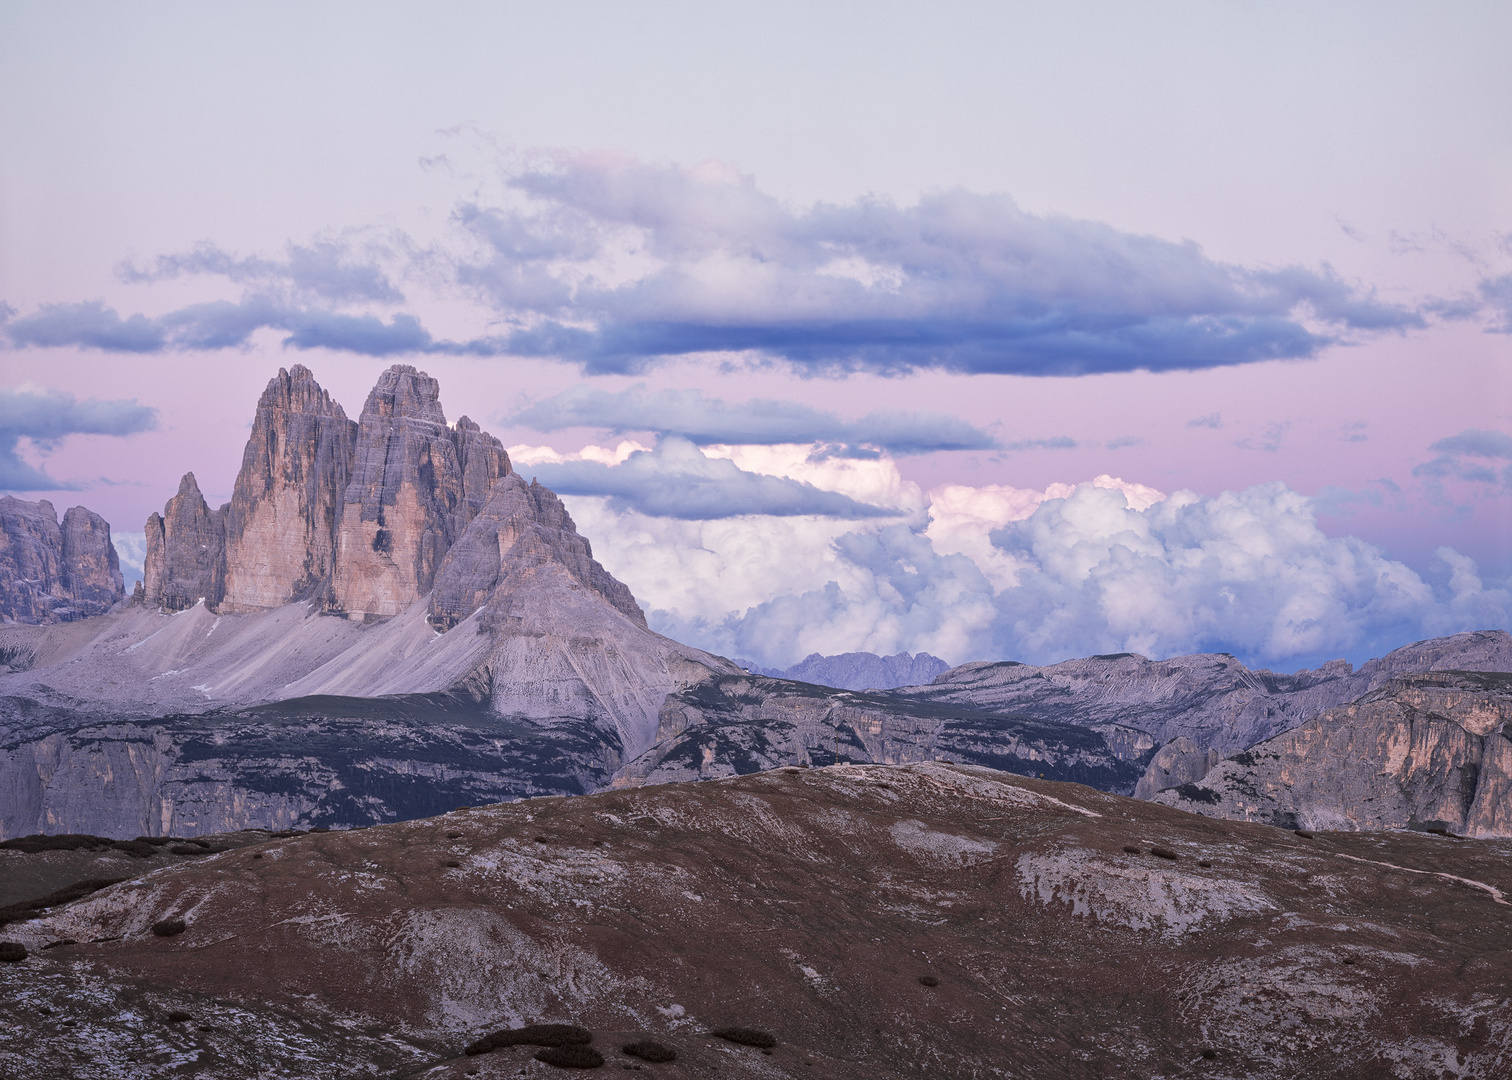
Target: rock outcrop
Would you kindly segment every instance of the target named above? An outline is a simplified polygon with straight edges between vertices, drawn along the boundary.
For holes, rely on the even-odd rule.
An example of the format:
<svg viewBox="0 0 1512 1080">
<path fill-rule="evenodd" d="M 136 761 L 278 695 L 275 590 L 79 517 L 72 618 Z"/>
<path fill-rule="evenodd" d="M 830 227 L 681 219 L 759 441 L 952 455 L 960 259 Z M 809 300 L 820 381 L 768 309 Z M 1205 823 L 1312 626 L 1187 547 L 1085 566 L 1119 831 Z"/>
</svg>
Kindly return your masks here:
<svg viewBox="0 0 1512 1080">
<path fill-rule="evenodd" d="M 448 552 L 435 579 L 431 602 L 431 622 L 440 631 L 448 630 L 488 602 L 498 588 L 511 589 L 517 577 L 542 560 L 551 560 L 566 569 L 576 583 L 593 591 L 637 625 L 646 628 L 646 618 L 627 587 L 607 572 L 593 557 L 590 544 L 579 533 L 558 496 L 535 481 L 528 484 L 512 472 L 494 483 L 490 497 Z"/>
<path fill-rule="evenodd" d="M 509 466 L 501 448 L 491 456 L 474 424 L 460 432 L 474 462 L 471 472 L 473 502 L 469 504 L 456 433 L 446 425 L 436 380 L 403 364 L 387 370 L 369 395 L 359 420 L 352 479 L 346 490 L 337 536 L 337 561 L 332 592 L 332 608 L 358 619 L 392 617 L 429 591 L 443 559 L 469 515 L 469 506 L 480 506 L 493 480 Z"/>
<path fill-rule="evenodd" d="M 1148 799 L 1161 790 L 1200 781 L 1223 757 L 1216 749 L 1201 747 L 1184 736 L 1179 736 L 1160 748 L 1151 760 L 1145 772 L 1134 789 L 1134 797 Z"/>
<path fill-rule="evenodd" d="M 1198 781 L 1184 782 L 1154 796 L 1158 802 L 1213 816 L 1275 824 L 1289 828 L 1371 830 L 1432 828 L 1475 837 L 1512 837 L 1512 675 L 1459 672 L 1439 672 L 1398 677 L 1352 704 L 1326 711 L 1305 723 L 1221 761 Z"/>
<path fill-rule="evenodd" d="M 54 507 L 49 501 L 29 502 L 8 496 L 0 499 L 0 618 L 26 623 L 44 624 L 77 620 L 104 613 L 124 597 L 124 581 L 107 521 L 80 505 L 66 511 L 60 528 Z"/>
<path fill-rule="evenodd" d="M 151 514 L 145 526 L 146 552 L 144 567 L 144 593 L 146 601 L 168 612 L 184 611 L 202 600 L 210 610 L 216 610 L 224 595 L 226 572 L 226 538 L 225 525 L 228 506 L 212 511 L 202 496 L 193 473 L 189 471 L 181 480 L 177 494 L 166 504 L 163 515 Z"/>
<path fill-rule="evenodd" d="M 464 415 L 450 428 L 440 407 L 438 381 L 408 365 L 396 365 L 384 373 L 367 400 L 360 422 L 353 422 L 301 364 L 273 377 L 260 399 L 230 503 L 214 512 L 204 503 L 191 472 L 161 515 L 153 514 L 146 526 L 148 550 L 142 601 L 173 613 L 202 599 L 212 611 L 228 613 L 267 611 L 298 600 L 315 600 L 322 609 L 369 621 L 395 616 L 427 594 L 446 552 L 486 503 L 495 480 L 511 471 L 503 445 Z"/>
<path fill-rule="evenodd" d="M 337 528 L 352 467 L 357 427 L 303 365 L 297 365 L 273 378 L 260 399 L 226 518 L 226 575 L 223 610 L 232 612 L 271 609 L 295 600 L 326 594 L 334 571 Z"/>
<path fill-rule="evenodd" d="M 883 694 L 834 690 L 808 683 L 743 675 L 706 678 L 687 689 L 668 694 L 661 709 L 655 746 L 622 768 L 614 781 L 624 786 L 717 779 L 789 764 L 817 765 L 878 763 L 895 764 L 943 759 L 1049 779 L 1072 781 L 1127 795 L 1155 749 L 1155 740 L 1144 732 L 1110 723 L 1087 727 L 960 708 L 908 705 Z"/>
</svg>

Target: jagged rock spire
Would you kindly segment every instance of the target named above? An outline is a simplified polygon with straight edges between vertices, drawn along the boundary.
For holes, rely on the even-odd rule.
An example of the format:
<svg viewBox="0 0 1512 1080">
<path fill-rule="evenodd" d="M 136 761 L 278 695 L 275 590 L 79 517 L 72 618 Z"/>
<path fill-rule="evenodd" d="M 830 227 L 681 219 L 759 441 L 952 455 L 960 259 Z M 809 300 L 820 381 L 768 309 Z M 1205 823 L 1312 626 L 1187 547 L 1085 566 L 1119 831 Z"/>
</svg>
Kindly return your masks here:
<svg viewBox="0 0 1512 1080">
<path fill-rule="evenodd" d="M 204 500 L 193 472 L 188 472 L 181 480 L 177 494 L 167 503 L 162 515 L 151 514 L 146 524 L 146 556 L 144 570 L 145 599 L 171 612 L 190 608 L 202 598 L 211 609 L 217 608 L 224 595 L 226 566 L 225 547 L 225 526 L 226 506 L 213 512 Z"/>
<path fill-rule="evenodd" d="M 326 595 L 334 570 L 336 534 L 355 449 L 357 427 L 302 364 L 281 370 L 269 383 L 259 402 L 227 517 L 227 566 L 225 609 L 235 611 L 277 607 L 292 600 Z"/>
</svg>

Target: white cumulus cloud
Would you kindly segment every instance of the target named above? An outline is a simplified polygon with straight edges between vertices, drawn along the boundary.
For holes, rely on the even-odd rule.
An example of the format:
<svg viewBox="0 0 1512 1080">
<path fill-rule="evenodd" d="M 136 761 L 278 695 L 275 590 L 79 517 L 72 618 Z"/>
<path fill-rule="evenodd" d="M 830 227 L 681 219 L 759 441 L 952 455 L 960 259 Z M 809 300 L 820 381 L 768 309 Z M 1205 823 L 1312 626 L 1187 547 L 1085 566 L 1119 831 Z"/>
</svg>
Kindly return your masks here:
<svg viewBox="0 0 1512 1080">
<path fill-rule="evenodd" d="M 898 517 L 863 520 L 814 516 L 732 515 L 712 521 L 651 516 L 607 497 L 569 497 L 569 504 L 605 565 L 627 583 L 650 612 L 653 628 L 718 652 L 785 667 L 809 653 L 927 651 L 956 663 L 976 658 L 1040 662 L 1124 650 L 1157 657 L 1200 651 L 1227 651 L 1252 664 L 1291 669 L 1343 655 L 1357 661 L 1422 637 L 1509 624 L 1512 594 L 1482 579 L 1472 559 L 1441 548 L 1447 584 L 1436 589 L 1410 568 L 1356 537 L 1329 537 L 1317 525 L 1313 501 L 1277 482 L 1209 497 L 1181 490 L 1172 494 L 1110 476 L 1040 490 L 951 484 L 926 493 L 902 477 L 891 459 L 826 459 L 804 446 L 707 447 L 748 475 L 774 477 L 900 512 Z"/>
</svg>

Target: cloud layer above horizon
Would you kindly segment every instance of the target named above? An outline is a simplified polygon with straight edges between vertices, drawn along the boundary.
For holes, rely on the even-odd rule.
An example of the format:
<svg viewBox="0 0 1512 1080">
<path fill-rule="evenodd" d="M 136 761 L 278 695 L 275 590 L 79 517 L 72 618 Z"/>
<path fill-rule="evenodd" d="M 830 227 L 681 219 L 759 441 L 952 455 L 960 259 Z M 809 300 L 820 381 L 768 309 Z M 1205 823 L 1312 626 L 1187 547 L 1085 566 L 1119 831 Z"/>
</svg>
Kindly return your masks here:
<svg viewBox="0 0 1512 1080">
<path fill-rule="evenodd" d="M 427 354 L 548 357 L 578 364 L 588 373 L 634 373 L 670 357 L 710 354 L 781 362 L 807 373 L 902 372 L 926 368 L 972 373 L 1071 375 L 1134 370 L 1190 370 L 1283 358 L 1308 358 L 1331 344 L 1424 327 L 1429 318 L 1493 317 L 1491 328 L 1505 331 L 1505 279 L 1486 279 L 1475 296 L 1408 305 L 1385 301 L 1327 268 L 1238 266 L 1209 259 L 1198 245 L 1124 232 L 1104 223 L 1024 212 L 1008 196 L 949 189 L 902 207 L 879 197 L 794 208 L 759 190 L 751 178 L 720 167 L 689 168 L 559 152 L 504 163 L 492 197 L 472 196 L 456 205 L 446 233 L 425 244 L 396 233 L 363 242 L 329 238 L 288 246 L 281 258 L 233 255 L 210 243 L 118 270 L 124 284 L 145 287 L 186 278 L 219 279 L 241 290 L 239 297 L 198 302 L 155 316 L 121 313 L 102 301 L 59 301 L 25 314 L 0 306 L 1 332 L 13 347 L 78 347 L 125 353 L 246 348 L 260 330 L 279 332 L 285 348 L 323 348 L 379 357 Z M 465 302 L 484 330 L 439 338 L 411 309 L 417 304 L 400 288 L 418 286 L 448 303 Z"/>
<path fill-rule="evenodd" d="M 1473 560 L 1442 547 L 1431 581 L 1357 537 L 1328 537 L 1318 526 L 1314 502 L 1277 482 L 1210 497 L 1185 492 L 1166 494 L 1107 476 L 1079 485 L 1053 485 L 1047 491 L 951 485 L 927 493 L 899 478 L 890 460 L 815 461 L 802 446 L 720 448 L 748 471 L 767 470 L 895 511 L 890 518 L 858 519 L 846 515 L 670 514 L 654 497 L 638 504 L 627 488 L 606 497 L 569 497 L 570 506 L 607 567 L 631 586 L 658 631 L 714 651 L 781 668 L 810 653 L 927 651 L 955 663 L 973 659 L 1012 659 L 1041 663 L 1097 653 L 1128 651 L 1158 657 L 1205 651 L 1232 652 L 1251 665 L 1291 669 L 1342 656 L 1358 661 L 1419 638 L 1508 624 L 1512 592 L 1482 580 Z M 611 474 L 618 469 L 608 457 L 597 468 Z"/>
</svg>

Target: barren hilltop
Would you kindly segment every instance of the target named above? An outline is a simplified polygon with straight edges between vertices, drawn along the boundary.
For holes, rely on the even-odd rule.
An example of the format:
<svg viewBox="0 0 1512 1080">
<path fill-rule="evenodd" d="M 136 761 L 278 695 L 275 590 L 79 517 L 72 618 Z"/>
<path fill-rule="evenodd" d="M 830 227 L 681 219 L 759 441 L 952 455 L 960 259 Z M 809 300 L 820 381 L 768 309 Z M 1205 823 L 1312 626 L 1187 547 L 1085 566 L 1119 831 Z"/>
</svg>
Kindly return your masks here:
<svg viewBox="0 0 1512 1080">
<path fill-rule="evenodd" d="M 1503 1005 L 1512 990 L 1512 884 L 1507 845 L 1430 835 L 1300 834 L 1261 825 L 1219 821 L 1088 789 L 953 764 L 778 769 L 740 778 L 502 804 L 368 829 L 271 838 L 159 870 L 5 931 L 31 955 L 0 967 L 0 1013 L 10 1037 L 0 1046 L 0 1072 L 33 1077 L 510 1077 L 554 1074 L 525 1044 L 468 1056 L 463 1050 L 491 1033 L 543 1022 L 585 1026 L 605 1064 L 671 1077 L 1231 1078 L 1501 1077 L 1512 1071 L 1512 1028 Z M 676 1061 L 650 1064 L 621 1048 L 647 1039 L 674 1050 Z M 769 1052 L 710 1034 L 731 1027 L 769 1034 Z"/>
</svg>

